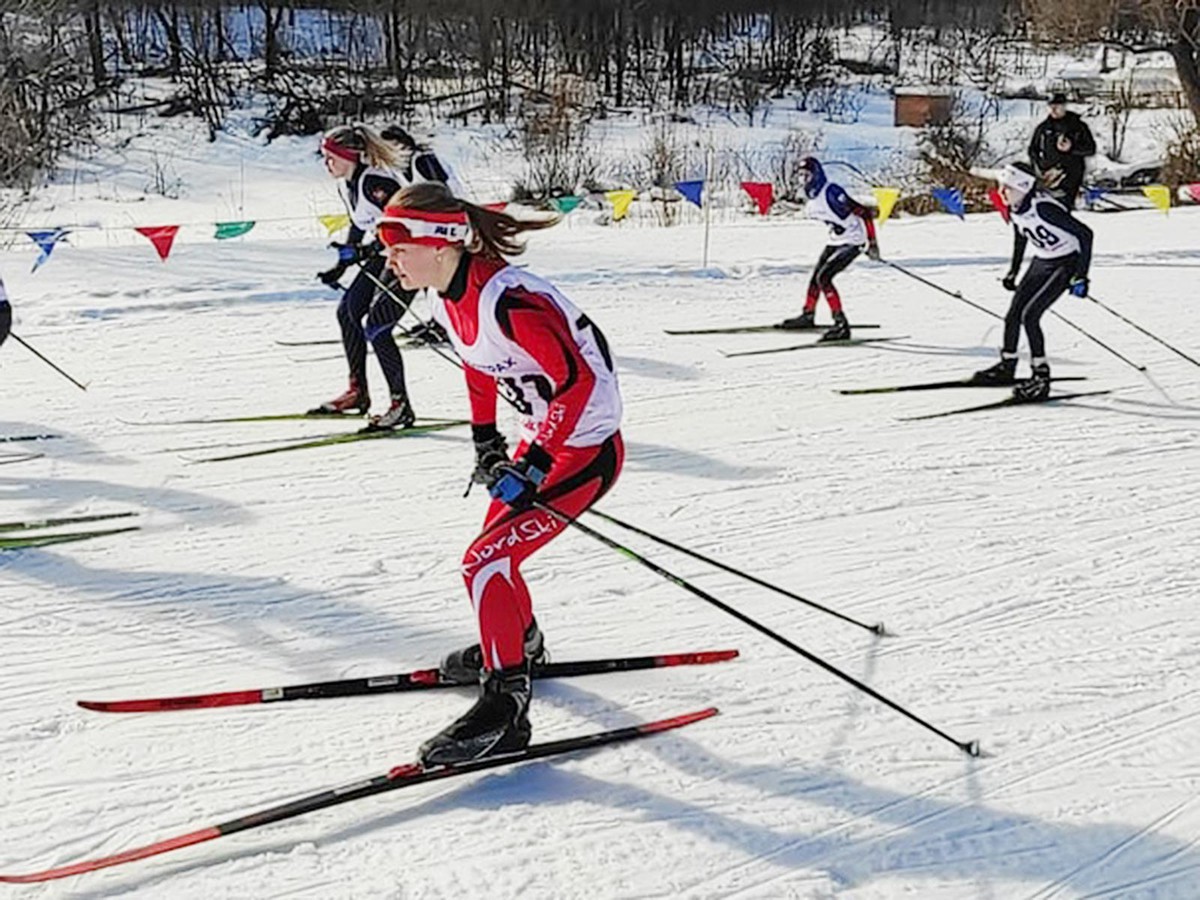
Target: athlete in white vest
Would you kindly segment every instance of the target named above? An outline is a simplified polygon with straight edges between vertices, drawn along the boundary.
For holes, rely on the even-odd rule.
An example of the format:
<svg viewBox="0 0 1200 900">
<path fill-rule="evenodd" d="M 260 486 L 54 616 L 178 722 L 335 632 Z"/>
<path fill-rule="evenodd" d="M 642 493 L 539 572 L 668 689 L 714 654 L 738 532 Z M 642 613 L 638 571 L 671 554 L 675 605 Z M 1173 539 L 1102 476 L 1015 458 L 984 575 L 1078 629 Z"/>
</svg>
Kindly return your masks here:
<svg viewBox="0 0 1200 900">
<path fill-rule="evenodd" d="M 808 286 L 806 300 L 802 314 L 783 321 L 779 327 L 790 330 L 810 330 L 818 327 L 814 322 L 816 307 L 821 294 L 825 293 L 835 324 L 822 335 L 821 341 L 844 340 L 851 337 L 850 326 L 845 315 L 839 293 L 833 283 L 833 278 L 847 267 L 858 256 L 865 244 L 871 259 L 879 259 L 879 253 L 873 221 L 873 211 L 854 200 L 841 186 L 829 180 L 820 162 L 808 156 L 800 164 L 805 173 L 806 214 L 828 225 L 830 235 L 829 242 L 822 252 Z"/>
<path fill-rule="evenodd" d="M 338 187 L 351 221 L 347 242 L 330 244 L 338 251 L 339 263 L 317 277 L 331 287 L 340 288 L 339 280 L 352 264 L 360 268 L 339 302 L 337 315 L 349 369 L 349 386 L 343 394 L 309 411 L 314 414 L 365 414 L 371 407 L 367 381 L 366 346 L 370 340 L 389 387 L 390 401 L 387 411 L 372 418 L 367 430 L 405 428 L 416 420 L 407 394 L 403 361 L 392 334 L 395 325 L 405 313 L 415 292 L 406 292 L 387 284 L 382 278 L 386 266 L 374 228 L 388 201 L 404 184 L 392 167 L 400 160 L 395 148 L 363 124 L 334 128 L 323 139 L 321 149 L 328 173 L 339 181 Z"/>
<path fill-rule="evenodd" d="M 439 292 L 432 309 L 464 364 L 476 451 L 475 482 L 486 484 L 493 499 L 481 531 L 464 555 L 462 573 L 479 628 L 480 643 L 450 654 L 442 664 L 442 678 L 461 684 L 482 683 L 480 699 L 468 712 L 422 746 L 421 759 L 427 765 L 449 764 L 524 748 L 531 738 L 528 717 L 532 668 L 544 661 L 543 640 L 534 618 L 528 588 L 519 570 L 522 562 L 563 530 L 563 522 L 534 503 L 542 503 L 575 518 L 606 494 L 620 472 L 624 452 L 620 431 L 622 404 L 613 358 L 603 334 L 590 319 L 548 282 L 510 264 L 505 259 L 522 251 L 517 235 L 557 220 L 521 220 L 459 200 L 442 184 L 425 183 L 407 187 L 390 203 L 377 227 L 390 266 L 406 289 L 432 288 Z M 497 389 L 522 415 L 521 439 L 512 459 L 496 426 Z"/>
<path fill-rule="evenodd" d="M 1045 354 L 1044 338 L 1040 323 L 1041 316 L 1067 290 L 1077 297 L 1086 297 L 1089 289 L 1088 276 L 1092 254 L 1093 234 L 1090 228 L 1075 219 L 1062 203 L 1041 190 L 1031 167 L 1018 163 L 1005 167 L 999 178 L 1000 191 L 1014 229 L 1014 248 L 1010 269 L 1003 281 L 1004 288 L 1015 292 L 1006 319 L 1000 363 L 974 374 L 976 383 L 1004 385 L 1015 383 L 1014 396 L 1019 400 L 1034 402 L 1045 400 L 1050 392 L 1050 370 Z M 1021 327 L 1027 335 L 1031 356 L 1031 377 L 1018 383 L 1015 376 Z M 1032 250 L 1033 259 L 1018 285 L 1017 276 L 1027 248 Z"/>
</svg>

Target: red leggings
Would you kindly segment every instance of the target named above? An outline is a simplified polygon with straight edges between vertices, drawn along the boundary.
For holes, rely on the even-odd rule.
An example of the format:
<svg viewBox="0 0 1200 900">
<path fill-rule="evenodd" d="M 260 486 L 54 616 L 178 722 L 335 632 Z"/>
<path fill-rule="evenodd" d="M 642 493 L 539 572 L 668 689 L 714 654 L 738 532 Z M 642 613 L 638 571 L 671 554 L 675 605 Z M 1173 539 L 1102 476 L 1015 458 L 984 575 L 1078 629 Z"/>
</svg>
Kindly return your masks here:
<svg viewBox="0 0 1200 900">
<path fill-rule="evenodd" d="M 467 591 L 477 618 L 485 668 L 490 670 L 521 665 L 524 659 L 523 634 L 532 620 L 531 597 L 518 569 L 522 562 L 568 527 L 553 516 L 536 508 L 517 512 L 501 501 L 494 500 L 489 508 L 481 533 L 465 552 L 462 569 Z M 598 446 L 565 449 L 558 453 L 549 474 L 539 489 L 538 499 L 573 518 L 597 502 L 614 483 L 622 467 L 624 450 L 619 431 Z M 514 458 L 520 458 L 525 449 L 524 443 L 517 448 Z"/>
</svg>

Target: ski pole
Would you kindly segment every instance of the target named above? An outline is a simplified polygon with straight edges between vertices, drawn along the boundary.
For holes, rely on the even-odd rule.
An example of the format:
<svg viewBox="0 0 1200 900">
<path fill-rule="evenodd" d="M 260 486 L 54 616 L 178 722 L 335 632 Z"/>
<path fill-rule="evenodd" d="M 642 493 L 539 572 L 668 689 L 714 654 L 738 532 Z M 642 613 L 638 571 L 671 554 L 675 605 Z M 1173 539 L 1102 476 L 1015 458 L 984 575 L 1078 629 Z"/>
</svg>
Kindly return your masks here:
<svg viewBox="0 0 1200 900">
<path fill-rule="evenodd" d="M 880 261 L 907 276 L 958 300 L 996 319 L 1003 319 L 1003 317 L 989 309 L 970 300 L 957 291 L 951 291 L 889 260 L 881 259 Z"/>
<path fill-rule="evenodd" d="M 1089 294 L 1088 299 L 1136 330 L 1166 347 L 1192 364 L 1200 366 L 1200 362 L 1138 324 Z"/>
<path fill-rule="evenodd" d="M 25 347 L 37 357 L 81 390 L 86 391 L 88 387 L 77 380 L 49 359 L 17 334 L 9 333 L 12 338 Z"/>
<path fill-rule="evenodd" d="M 610 523 L 644 537 L 722 570 L 742 578 L 752 583 L 804 604 L 882 637 L 888 634 L 882 623 L 868 625 L 746 572 L 695 551 L 593 508 L 586 511 Z"/>
<path fill-rule="evenodd" d="M 863 692 L 959 748 L 970 756 L 976 757 L 980 755 L 979 741 L 961 742 L 878 692 L 747 615 L 721 601 L 717 598 L 611 538 L 543 502 L 535 500 L 532 506 L 557 518 L 560 522 L 572 526 L 616 551 L 637 562 L 669 581 L 721 610 Z"/>
<path fill-rule="evenodd" d="M 361 273 L 366 276 L 369 280 L 399 303 L 402 302 L 391 288 L 366 268 L 362 263 L 358 263 Z M 428 347 L 445 360 L 458 368 L 462 368 L 462 363 L 432 343 L 427 343 Z M 395 324 L 407 338 L 415 338 L 414 334 L 398 321 Z M 422 325 L 429 325 L 420 319 Z"/>
<path fill-rule="evenodd" d="M 1136 363 L 1126 357 L 1070 320 L 1053 310 L 1049 310 L 1054 316 L 1107 351 L 1111 354 L 1136 370 L 1140 372 L 1147 372 L 1147 367 Z"/>
</svg>

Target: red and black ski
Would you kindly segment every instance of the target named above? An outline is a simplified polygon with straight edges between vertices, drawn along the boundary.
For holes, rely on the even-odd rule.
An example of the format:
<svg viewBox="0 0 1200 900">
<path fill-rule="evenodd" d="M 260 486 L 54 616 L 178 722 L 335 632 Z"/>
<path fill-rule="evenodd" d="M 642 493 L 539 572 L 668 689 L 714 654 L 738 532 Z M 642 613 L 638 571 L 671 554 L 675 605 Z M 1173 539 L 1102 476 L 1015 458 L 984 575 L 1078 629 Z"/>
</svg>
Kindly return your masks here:
<svg viewBox="0 0 1200 900">
<path fill-rule="evenodd" d="M 532 745 L 522 751 L 450 766 L 442 766 L 426 769 L 415 763 L 398 766 L 385 773 L 316 793 L 218 824 L 109 856 L 21 875 L 0 875 L 0 883 L 31 883 L 55 880 L 144 859 L 239 832 L 252 829 L 377 794 L 439 780 L 633 740 L 692 724 L 716 715 L 719 710 L 712 707 L 699 711 L 633 726 Z"/>
<path fill-rule="evenodd" d="M 116 713 L 151 712 L 209 708 L 311 699 L 324 699 L 422 690 L 461 686 L 442 679 L 437 668 L 397 674 L 276 687 L 169 697 L 105 701 L 77 700 L 79 706 L 92 711 Z M 702 665 L 730 660 L 738 657 L 738 651 L 731 649 L 651 656 L 609 658 L 548 663 L 532 670 L 534 679 L 553 679 L 689 665 Z"/>
</svg>

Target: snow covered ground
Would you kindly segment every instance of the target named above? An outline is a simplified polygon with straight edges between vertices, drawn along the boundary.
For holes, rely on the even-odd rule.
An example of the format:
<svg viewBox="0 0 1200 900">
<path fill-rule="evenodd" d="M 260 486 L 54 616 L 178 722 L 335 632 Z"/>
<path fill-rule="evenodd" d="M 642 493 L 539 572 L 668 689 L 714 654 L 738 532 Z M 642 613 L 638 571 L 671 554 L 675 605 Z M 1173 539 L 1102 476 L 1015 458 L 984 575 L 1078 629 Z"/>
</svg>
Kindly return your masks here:
<svg viewBox="0 0 1200 900">
<path fill-rule="evenodd" d="M 0 888 L 2 897 L 289 898 L 576 897 L 793 898 L 1194 898 L 1200 895 L 1200 701 L 1195 559 L 1200 555 L 1200 389 L 1195 368 L 1084 300 L 1062 299 L 1056 309 L 1142 365 L 1143 376 L 1052 318 L 1046 322 L 1053 370 L 1114 393 L 1066 404 L 920 422 L 896 419 L 993 398 L 978 390 L 845 398 L 832 389 L 959 377 L 991 362 L 999 339 L 998 322 L 887 267 L 862 261 L 841 279 L 852 322 L 877 322 L 894 343 L 730 359 L 720 353 L 806 342 L 791 336 L 666 337 L 662 329 L 775 321 L 795 311 L 824 234 L 817 224 L 774 219 L 718 225 L 706 269 L 700 268 L 701 229 L 601 228 L 579 218 L 534 238 L 527 264 L 559 284 L 606 332 L 617 354 L 627 403 L 628 467 L 603 509 L 897 633 L 883 640 L 634 538 L 617 536 L 963 740 L 979 738 L 987 755 L 976 760 L 583 535 L 568 533 L 525 567 L 554 658 L 739 647 L 735 663 L 539 684 L 533 710 L 536 737 L 563 736 L 718 705 L 721 717 L 632 745 L 370 799 L 137 864 L 44 886 Z M 28 244 L 0 254 L 21 335 L 92 385 L 83 395 L 11 341 L 0 351 L 1 435 L 56 432 L 42 459 L 0 467 L 0 521 L 136 509 L 140 533 L 0 556 L 0 872 L 19 872 L 120 851 L 304 792 L 388 769 L 470 703 L 469 694 L 411 695 L 117 718 L 78 710 L 73 700 L 278 684 L 421 668 L 474 635 L 456 564 L 478 525 L 485 497 L 460 498 L 474 456 L 464 431 L 210 464 L 189 461 L 246 442 L 337 431 L 329 422 L 169 426 L 167 420 L 300 410 L 341 391 L 345 371 L 333 348 L 284 348 L 274 341 L 335 338 L 334 295 L 310 277 L 329 261 L 315 228 L 287 238 L 265 231 L 228 243 L 183 239 L 164 266 L 141 238 L 68 247 L 32 277 Z M 1199 356 L 1200 210 L 1084 216 L 1097 233 L 1094 295 Z M 889 222 L 880 235 L 885 256 L 1000 313 L 1010 236 L 997 216 Z M 427 350 L 405 353 L 419 415 L 465 415 L 462 376 Z M 324 194 L 311 203 L 280 181 L 279 195 L 320 212 Z"/>
</svg>

